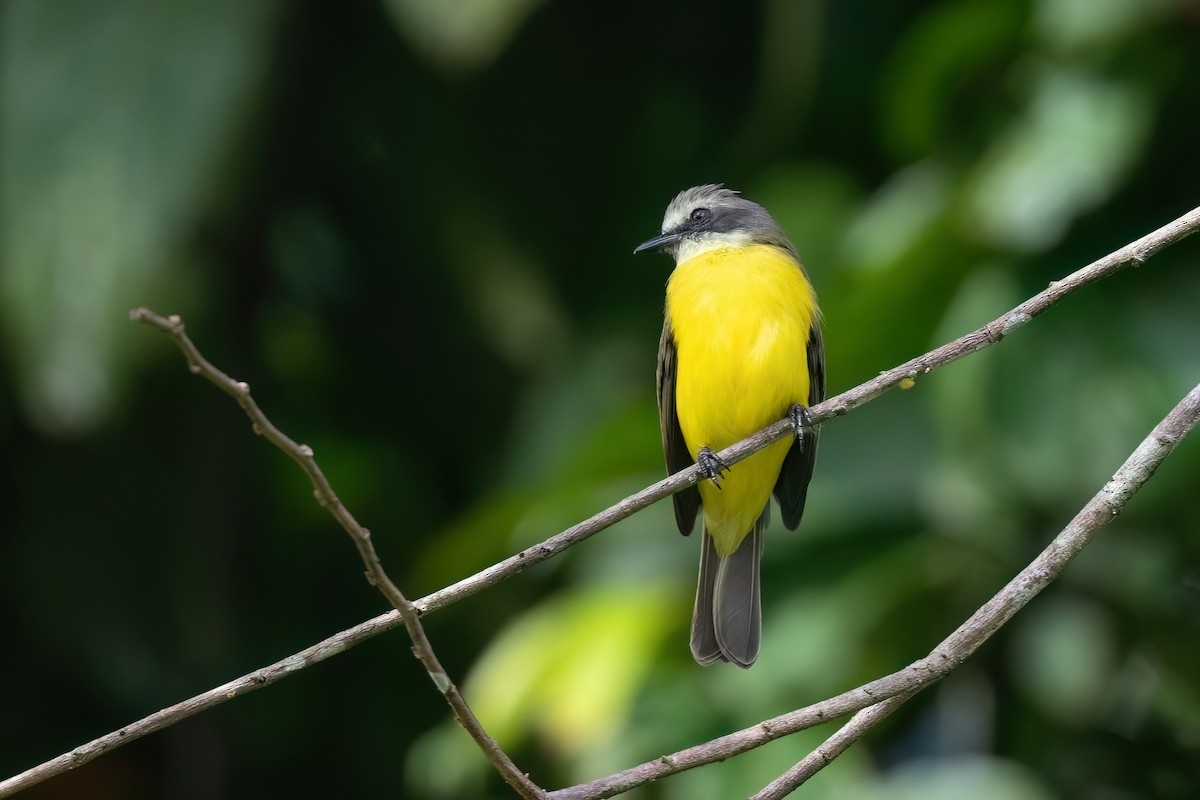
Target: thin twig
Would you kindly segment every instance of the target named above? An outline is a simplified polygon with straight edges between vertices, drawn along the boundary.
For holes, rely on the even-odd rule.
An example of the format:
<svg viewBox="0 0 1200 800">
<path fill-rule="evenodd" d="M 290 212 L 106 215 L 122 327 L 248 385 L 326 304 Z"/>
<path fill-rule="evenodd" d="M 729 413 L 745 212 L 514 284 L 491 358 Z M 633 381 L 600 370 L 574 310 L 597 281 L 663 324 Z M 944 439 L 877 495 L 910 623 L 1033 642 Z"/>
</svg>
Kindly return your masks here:
<svg viewBox="0 0 1200 800">
<path fill-rule="evenodd" d="M 859 711 L 846 723 L 807 756 L 758 793 L 748 800 L 779 800 L 789 794 L 802 783 L 818 771 L 828 765 L 857 740 L 910 698 L 915 692 L 898 695 Z"/>
<path fill-rule="evenodd" d="M 808 412 L 813 425 L 840 415 L 879 396 L 905 379 L 914 379 L 999 341 L 1079 288 L 1110 275 L 1129 263 L 1141 265 L 1151 256 L 1200 229 L 1200 206 L 1173 221 L 1056 282 L 995 320 L 940 347 L 884 372 L 872 379 L 812 407 Z M 644 508 L 695 483 L 698 479 L 698 467 L 692 466 L 646 488 L 588 519 L 538 544 L 415 602 L 415 606 L 424 614 L 462 599 L 547 559 Z M 719 458 L 728 464 L 734 464 L 793 432 L 792 422 L 785 418 L 718 453 Z"/>
<path fill-rule="evenodd" d="M 1199 207 L 1136 241 L 1100 259 L 1057 282 L 994 321 L 939 348 L 885 372 L 810 409 L 810 417 L 814 423 L 840 415 L 876 397 L 906 378 L 912 379 L 994 343 L 1080 287 L 1109 275 L 1129 263 L 1142 264 L 1152 255 L 1200 229 Z M 0 799 L 83 764 L 105 752 L 316 663 L 403 623 L 399 611 L 390 611 L 334 635 L 305 650 L 146 717 L 0 783 Z M 461 600 L 543 561 L 661 499 L 696 483 L 697 468 L 691 467 L 654 484 L 589 519 L 519 553 L 412 603 L 419 614 L 427 613 Z M 725 462 L 733 464 L 791 432 L 790 421 L 780 421 L 718 454 Z M 843 703 L 850 692 L 807 710 L 820 715 L 813 724 L 869 706 Z M 230 393 L 242 404 L 241 390 Z M 229 391 L 226 385 L 216 382 L 221 389 Z"/>
<path fill-rule="evenodd" d="M 322 661 L 399 624 L 398 612 L 393 611 L 338 634 L 269 666 L 259 669 L 184 701 L 162 709 L 129 725 L 105 735 L 0 783 L 0 798 L 10 796 L 60 774 L 79 767 L 114 749 L 179 722 L 195 714 L 274 683 L 282 678 Z"/>
<path fill-rule="evenodd" d="M 772 740 L 887 700 L 890 712 L 894 698 L 913 694 L 958 667 L 1032 598 L 1059 575 L 1067 563 L 1119 512 L 1200 418 L 1200 388 L 1199 384 L 1152 430 L 1111 479 L 1031 563 L 926 656 L 898 672 L 827 701 L 785 714 L 754 726 L 595 781 L 549 793 L 550 800 L 597 800 L 607 798 L 662 777 L 746 752 Z M 814 772 L 827 762 L 817 753 L 796 766 L 798 776 L 807 778 L 805 771 L 815 765 Z M 881 712 L 860 718 L 859 726 L 880 721 L 887 713 Z M 841 738 L 843 749 L 862 733 L 852 728 Z"/>
<path fill-rule="evenodd" d="M 334 517 L 355 543 L 367 571 L 367 579 L 376 586 L 398 613 L 413 643 L 414 653 L 450 706 L 461 726 L 469 733 L 505 780 L 524 798 L 535 800 L 544 796 L 543 790 L 531 781 L 512 761 L 504 750 L 487 733 L 439 661 L 419 619 L 419 613 L 387 575 L 374 548 L 369 531 L 361 525 L 341 502 L 316 462 L 311 447 L 297 443 L 279 430 L 266 416 L 254 400 L 246 383 L 235 381 L 205 359 L 185 332 L 182 320 L 176 315 L 165 318 L 145 308 L 131 311 L 131 319 L 148 324 L 169 335 L 186 357 L 190 371 L 203 377 L 236 400 L 250 419 L 254 430 L 296 461 L 311 481 L 317 501 Z"/>
<path fill-rule="evenodd" d="M 989 621 L 958 632 L 940 646 L 947 658 L 960 663 L 1061 572 L 1064 566 L 1094 538 L 1104 526 L 1121 512 L 1128 501 L 1150 478 L 1164 459 L 1200 420 L 1200 385 L 1197 385 L 1151 432 L 1134 451 L 1112 478 L 1080 511 L 1071 522 L 1025 570 L 987 605 L 996 607 Z M 919 689 L 910 693 L 896 696 L 859 712 L 830 738 L 750 800 L 781 800 L 826 766 L 843 751 L 916 693 Z"/>
</svg>

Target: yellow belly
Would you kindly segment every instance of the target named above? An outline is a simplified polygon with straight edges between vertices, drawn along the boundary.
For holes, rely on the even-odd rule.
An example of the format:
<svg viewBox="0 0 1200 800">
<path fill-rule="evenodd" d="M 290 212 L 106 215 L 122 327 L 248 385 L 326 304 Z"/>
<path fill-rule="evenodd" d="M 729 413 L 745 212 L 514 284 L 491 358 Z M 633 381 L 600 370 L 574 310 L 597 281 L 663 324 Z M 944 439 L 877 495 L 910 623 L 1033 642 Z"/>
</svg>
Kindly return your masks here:
<svg viewBox="0 0 1200 800">
<path fill-rule="evenodd" d="M 785 251 L 769 245 L 711 250 L 677 265 L 667 286 L 667 312 L 673 327 L 677 350 L 676 408 L 685 442 L 694 459 L 701 446 L 719 451 L 784 416 L 791 403 L 808 404 L 809 392 L 806 347 L 816 311 L 815 294 L 799 267 Z M 730 555 L 749 532 L 768 501 L 792 440 L 784 439 L 730 468 L 718 488 L 705 480 L 699 485 L 705 525 L 721 555 Z"/>
</svg>

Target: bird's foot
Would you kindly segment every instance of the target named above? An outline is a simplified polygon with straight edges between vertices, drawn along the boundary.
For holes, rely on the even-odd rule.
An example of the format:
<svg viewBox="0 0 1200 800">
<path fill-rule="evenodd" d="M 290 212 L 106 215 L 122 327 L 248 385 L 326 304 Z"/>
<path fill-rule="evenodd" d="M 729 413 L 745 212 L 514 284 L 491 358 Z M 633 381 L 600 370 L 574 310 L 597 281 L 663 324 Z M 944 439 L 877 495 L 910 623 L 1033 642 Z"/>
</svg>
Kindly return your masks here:
<svg viewBox="0 0 1200 800">
<path fill-rule="evenodd" d="M 791 422 L 798 444 L 803 447 L 805 435 L 804 428 L 813 427 L 807 407 L 799 403 L 793 403 L 788 410 L 788 416 Z"/>
<path fill-rule="evenodd" d="M 697 454 L 697 462 L 701 475 L 712 482 L 715 487 L 720 488 L 721 474 L 730 470 L 729 466 L 709 448 L 705 446 L 700 448 Z"/>
</svg>

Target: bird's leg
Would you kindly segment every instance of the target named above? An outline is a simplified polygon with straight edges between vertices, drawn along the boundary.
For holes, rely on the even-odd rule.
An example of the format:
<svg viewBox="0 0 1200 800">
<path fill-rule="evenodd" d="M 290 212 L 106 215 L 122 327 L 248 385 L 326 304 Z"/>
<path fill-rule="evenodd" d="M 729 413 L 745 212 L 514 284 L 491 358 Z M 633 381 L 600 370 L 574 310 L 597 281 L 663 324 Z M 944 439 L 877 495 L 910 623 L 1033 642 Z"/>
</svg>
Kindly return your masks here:
<svg viewBox="0 0 1200 800">
<path fill-rule="evenodd" d="M 793 403 L 788 410 L 788 416 L 792 424 L 799 447 L 803 447 L 804 443 L 804 429 L 812 426 L 808 410 L 805 406 L 799 403 Z"/>
<path fill-rule="evenodd" d="M 702 446 L 697 453 L 697 462 L 701 475 L 705 478 L 712 481 L 713 485 L 720 489 L 721 473 L 729 471 L 729 466 L 707 446 Z"/>
</svg>

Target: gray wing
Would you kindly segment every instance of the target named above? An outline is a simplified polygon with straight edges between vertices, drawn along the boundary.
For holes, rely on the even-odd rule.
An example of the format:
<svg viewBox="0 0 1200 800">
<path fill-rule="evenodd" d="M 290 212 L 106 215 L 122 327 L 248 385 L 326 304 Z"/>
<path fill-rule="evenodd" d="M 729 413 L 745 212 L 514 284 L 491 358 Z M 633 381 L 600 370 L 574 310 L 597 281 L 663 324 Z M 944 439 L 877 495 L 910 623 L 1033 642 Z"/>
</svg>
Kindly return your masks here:
<svg viewBox="0 0 1200 800">
<path fill-rule="evenodd" d="M 820 431 L 819 427 L 805 429 L 803 443 L 793 446 L 786 457 L 774 489 L 774 494 L 780 506 L 781 516 L 786 527 L 793 531 L 800 522 L 804 509 L 808 487 L 814 470 Z M 814 320 L 807 347 L 807 364 L 810 386 L 806 407 L 812 407 L 825 399 L 825 363 L 823 342 L 819 320 Z"/>
<path fill-rule="evenodd" d="M 675 401 L 676 383 L 676 362 L 677 352 L 669 320 L 664 322 L 659 351 L 656 382 L 661 435 L 668 473 L 673 474 L 694 464 L 683 437 L 678 418 Z M 686 536 L 692 531 L 700 504 L 700 497 L 697 487 L 693 486 L 673 495 L 675 515 L 680 532 Z"/>
</svg>

